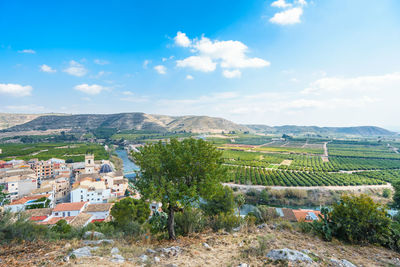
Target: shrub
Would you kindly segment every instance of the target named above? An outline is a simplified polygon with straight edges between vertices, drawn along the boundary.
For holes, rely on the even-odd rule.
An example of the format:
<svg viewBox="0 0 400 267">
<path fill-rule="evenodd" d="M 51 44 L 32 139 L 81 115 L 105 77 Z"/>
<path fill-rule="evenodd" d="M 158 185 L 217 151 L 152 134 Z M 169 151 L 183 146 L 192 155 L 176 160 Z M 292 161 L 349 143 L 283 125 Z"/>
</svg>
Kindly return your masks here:
<svg viewBox="0 0 400 267">
<path fill-rule="evenodd" d="M 292 231 L 293 229 L 293 227 L 292 223 L 291 223 L 288 221 L 282 221 L 278 224 L 277 225 L 277 229 L 280 230 L 288 230 Z"/>
<path fill-rule="evenodd" d="M 259 204 L 263 205 L 268 204 L 269 200 L 269 195 L 268 191 L 264 189 L 264 190 L 261 191 L 259 195 Z"/>
<path fill-rule="evenodd" d="M 260 222 L 263 223 L 270 221 L 279 217 L 279 216 L 277 213 L 275 208 L 273 208 L 263 205 L 258 206 L 258 208 L 260 212 Z"/>
<path fill-rule="evenodd" d="M 390 198 L 392 194 L 392 191 L 390 190 L 391 189 L 385 188 L 382 193 L 382 196 L 386 198 Z"/>
<path fill-rule="evenodd" d="M 167 227 L 167 223 L 168 215 L 164 212 L 155 212 L 149 221 L 150 226 L 150 230 L 152 234 L 160 233 L 165 232 Z"/>
<path fill-rule="evenodd" d="M 177 234 L 185 236 L 189 234 L 197 232 L 201 232 L 205 228 L 206 224 L 206 219 L 204 215 L 202 210 L 194 208 L 188 208 L 183 211 L 183 212 L 175 214 L 175 225 Z"/>
<path fill-rule="evenodd" d="M 291 198 L 298 199 L 307 198 L 307 192 L 305 190 L 295 189 L 285 189 L 284 193 L 286 198 Z"/>
<path fill-rule="evenodd" d="M 232 213 L 220 213 L 220 214 L 210 217 L 210 226 L 212 230 L 216 232 L 222 229 L 223 229 L 228 232 L 231 232 L 233 228 L 240 226 L 241 220 L 241 218 L 237 216 Z"/>
<path fill-rule="evenodd" d="M 150 212 L 149 204 L 142 200 L 138 200 L 128 197 L 118 202 L 113 206 L 111 210 L 111 214 L 113 217 L 116 224 L 122 227 L 127 224 L 131 224 L 132 221 L 136 221 L 140 224 L 142 224 L 149 218 Z"/>
<path fill-rule="evenodd" d="M 226 186 L 222 187 L 220 187 L 216 192 L 210 199 L 206 200 L 206 203 L 200 205 L 202 210 L 208 215 L 216 215 L 220 213 L 232 213 L 234 210 L 235 206 L 235 202 L 234 198 L 233 191 L 230 187 Z"/>
</svg>

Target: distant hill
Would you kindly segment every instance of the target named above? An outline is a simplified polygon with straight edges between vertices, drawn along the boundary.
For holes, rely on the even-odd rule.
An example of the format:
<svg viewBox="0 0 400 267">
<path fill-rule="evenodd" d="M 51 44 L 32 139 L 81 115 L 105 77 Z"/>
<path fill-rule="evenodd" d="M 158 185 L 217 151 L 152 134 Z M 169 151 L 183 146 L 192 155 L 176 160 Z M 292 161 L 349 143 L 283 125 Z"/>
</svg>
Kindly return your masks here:
<svg viewBox="0 0 400 267">
<path fill-rule="evenodd" d="M 197 133 L 217 133 L 234 131 L 239 132 L 251 132 L 273 134 L 318 135 L 325 136 L 332 135 L 384 136 L 396 134 L 380 127 L 371 126 L 349 127 L 327 127 L 287 125 L 283 126 L 251 125 L 241 125 L 222 118 L 203 116 L 178 116 L 156 115 L 136 112 L 134 113 L 104 114 L 78 114 L 74 115 L 64 114 L 10 114 L 0 113 L 0 129 L 3 132 L 40 131 L 50 130 L 69 129 L 75 132 L 88 132 L 100 128 L 112 128 L 118 130 L 145 130 L 155 132 L 184 132 L 182 131 Z"/>
<path fill-rule="evenodd" d="M 273 127 L 264 125 L 244 125 L 254 131 L 261 133 L 278 134 L 293 134 L 297 135 L 301 134 L 304 135 L 308 134 L 311 135 L 320 135 L 324 136 L 329 135 L 348 135 L 371 136 L 382 136 L 395 135 L 396 133 L 390 131 L 380 127 L 372 126 L 343 127 L 329 127 L 307 126 L 296 126 L 294 125 L 276 126 Z"/>
<path fill-rule="evenodd" d="M 175 116 L 153 115 L 142 113 L 122 113 L 118 114 L 90 114 L 68 115 L 58 116 L 60 115 L 44 115 L 33 119 L 29 121 L 3 130 L 8 132 L 40 130 L 40 131 L 58 129 L 69 129 L 76 131 L 84 132 L 100 128 L 111 128 L 119 130 L 144 130 L 158 132 L 179 132 L 184 131 L 198 133 L 207 133 L 205 132 L 217 133 L 233 131 L 249 131 L 248 127 L 220 118 L 216 118 L 204 116 Z"/>
</svg>

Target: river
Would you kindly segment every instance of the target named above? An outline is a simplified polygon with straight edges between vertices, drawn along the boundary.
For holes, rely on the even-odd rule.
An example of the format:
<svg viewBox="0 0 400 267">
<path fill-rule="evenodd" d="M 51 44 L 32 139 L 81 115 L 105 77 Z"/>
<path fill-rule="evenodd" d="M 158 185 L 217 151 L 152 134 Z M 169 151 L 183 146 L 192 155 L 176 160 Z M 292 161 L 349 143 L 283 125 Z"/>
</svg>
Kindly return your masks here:
<svg viewBox="0 0 400 267">
<path fill-rule="evenodd" d="M 120 149 L 118 150 L 115 151 L 115 152 L 119 158 L 121 158 L 123 162 L 123 172 L 125 177 L 129 179 L 135 178 L 136 176 L 135 171 L 139 170 L 139 168 L 134 162 L 130 160 L 126 151 L 127 150 Z"/>
</svg>

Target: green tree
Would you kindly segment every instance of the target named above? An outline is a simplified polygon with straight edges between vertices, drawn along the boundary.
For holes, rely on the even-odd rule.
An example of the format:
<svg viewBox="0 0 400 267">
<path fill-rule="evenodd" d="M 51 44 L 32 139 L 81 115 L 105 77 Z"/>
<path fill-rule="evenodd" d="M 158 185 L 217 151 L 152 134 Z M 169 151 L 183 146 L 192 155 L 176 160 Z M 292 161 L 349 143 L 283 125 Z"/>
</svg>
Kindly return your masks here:
<svg viewBox="0 0 400 267">
<path fill-rule="evenodd" d="M 184 208 L 199 200 L 200 197 L 207 199 L 214 194 L 226 174 L 226 170 L 222 165 L 222 153 L 217 150 L 212 144 L 200 139 L 198 140 L 190 138 L 182 141 L 172 139 L 165 144 L 161 142 L 144 146 L 139 152 L 132 153 L 135 163 L 140 166 L 141 172 L 137 184 L 140 192 L 144 198 L 162 202 L 164 207 L 168 210 L 168 217 L 167 228 L 170 239 L 176 239 L 174 225 L 174 216 L 175 212 L 180 211 Z"/>
<path fill-rule="evenodd" d="M 220 186 L 216 191 L 214 195 L 205 201 L 207 202 L 203 204 L 202 203 L 201 207 L 207 215 L 216 215 L 222 213 L 233 213 L 235 206 L 235 201 L 233 193 L 233 191 L 230 187 L 226 186 Z"/>
<path fill-rule="evenodd" d="M 4 190 L 4 186 L 0 185 L 0 206 L 6 204 L 8 204 L 9 201 L 7 197 L 8 195 Z"/>
<path fill-rule="evenodd" d="M 32 203 L 39 203 L 37 204 L 33 204 L 26 206 L 26 209 L 31 209 L 44 208 L 48 208 L 50 204 L 50 199 L 46 198 L 47 197 L 43 197 L 41 198 L 36 200 Z"/>
<path fill-rule="evenodd" d="M 393 207 L 397 209 L 399 209 L 400 207 L 400 181 L 395 181 L 397 182 L 392 183 L 393 189 L 394 187 L 393 202 Z"/>
<path fill-rule="evenodd" d="M 113 217 L 117 225 L 122 226 L 127 225 L 133 221 L 135 221 L 142 224 L 149 218 L 150 212 L 149 204 L 142 200 L 138 200 L 128 197 L 114 204 L 111 210 L 111 214 Z"/>
<path fill-rule="evenodd" d="M 235 197 L 235 201 L 238 208 L 238 213 L 240 217 L 240 211 L 241 207 L 245 204 L 245 200 L 246 200 L 244 195 L 243 194 L 239 194 Z"/>
</svg>

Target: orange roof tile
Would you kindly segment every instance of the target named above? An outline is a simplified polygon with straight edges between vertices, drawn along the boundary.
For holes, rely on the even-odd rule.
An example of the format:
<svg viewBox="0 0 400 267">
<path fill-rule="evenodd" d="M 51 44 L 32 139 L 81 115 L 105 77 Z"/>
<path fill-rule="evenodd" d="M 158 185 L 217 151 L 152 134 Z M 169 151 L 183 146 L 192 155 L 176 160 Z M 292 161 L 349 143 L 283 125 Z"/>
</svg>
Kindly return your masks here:
<svg viewBox="0 0 400 267">
<path fill-rule="evenodd" d="M 56 206 L 53 210 L 53 212 L 71 211 L 81 210 L 82 208 L 87 202 L 73 202 L 71 203 L 61 203 Z"/>
<path fill-rule="evenodd" d="M 309 212 L 314 213 L 319 219 L 318 215 L 322 214 L 321 213 L 320 211 L 310 210 L 293 210 L 294 216 L 295 214 L 296 219 L 298 222 L 303 221 L 308 222 L 312 222 L 312 220 L 305 220 Z"/>
</svg>

